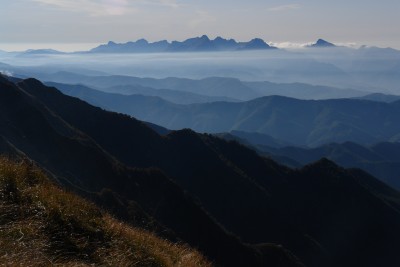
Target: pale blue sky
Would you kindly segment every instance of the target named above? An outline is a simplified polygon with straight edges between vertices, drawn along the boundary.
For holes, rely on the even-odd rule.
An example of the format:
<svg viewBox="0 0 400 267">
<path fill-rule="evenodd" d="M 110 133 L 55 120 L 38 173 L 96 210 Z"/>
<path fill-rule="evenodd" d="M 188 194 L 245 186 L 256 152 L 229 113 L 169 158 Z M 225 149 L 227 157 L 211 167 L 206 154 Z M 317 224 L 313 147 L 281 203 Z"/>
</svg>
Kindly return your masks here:
<svg viewBox="0 0 400 267">
<path fill-rule="evenodd" d="M 276 0 L 130 0 L 2 0 L 0 12 L 0 43 L 99 43 L 111 40 L 122 42 L 144 38 L 152 41 L 164 39 L 171 40 L 182 40 L 186 38 L 206 34 L 212 37 L 220 36 L 242 40 L 260 37 L 269 42 L 288 42 L 303 43 L 322 38 L 339 43 L 352 43 L 393 47 L 400 48 L 400 0 L 334 0 L 300 0 L 296 1 Z"/>
</svg>

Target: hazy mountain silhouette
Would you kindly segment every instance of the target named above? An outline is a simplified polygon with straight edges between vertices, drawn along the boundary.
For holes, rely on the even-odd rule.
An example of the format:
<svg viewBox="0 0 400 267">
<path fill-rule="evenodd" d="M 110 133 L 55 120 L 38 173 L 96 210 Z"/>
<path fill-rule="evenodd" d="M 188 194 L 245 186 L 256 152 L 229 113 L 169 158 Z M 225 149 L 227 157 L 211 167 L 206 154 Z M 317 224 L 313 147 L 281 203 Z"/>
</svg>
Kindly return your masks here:
<svg viewBox="0 0 400 267">
<path fill-rule="evenodd" d="M 18 54 L 19 56 L 28 55 L 55 55 L 66 54 L 66 53 L 52 49 L 30 49 Z"/>
<path fill-rule="evenodd" d="M 372 101 L 385 102 L 389 103 L 394 102 L 400 100 L 400 96 L 398 95 L 391 95 L 379 93 L 372 93 L 374 94 L 369 94 L 364 96 L 358 97 L 356 98 L 361 99 L 370 100 Z"/>
<path fill-rule="evenodd" d="M 351 89 L 342 89 L 326 86 L 320 86 L 301 83 L 282 83 L 260 82 L 243 82 L 243 84 L 249 87 L 264 96 L 268 96 L 275 95 L 283 96 L 300 99 L 309 100 L 313 99 L 314 100 L 330 99 L 339 98 L 343 98 L 360 97 L 364 96 L 369 93 L 363 91 Z"/>
<path fill-rule="evenodd" d="M 42 80 L 70 84 L 83 84 L 93 88 L 109 92 L 115 91 L 124 93 L 131 90 L 138 92 L 138 88 L 143 93 L 147 88 L 158 89 L 165 89 L 189 93 L 192 98 L 193 94 L 211 97 L 216 100 L 226 99 L 230 101 L 235 100 L 248 100 L 263 96 L 254 90 L 243 84 L 240 80 L 232 78 L 211 77 L 199 80 L 176 78 L 172 77 L 163 79 L 144 78 L 140 78 L 128 76 L 88 76 L 67 72 L 56 72 L 58 73 L 46 75 L 38 75 Z M 162 91 L 157 91 L 156 95 L 162 97 Z M 170 94 L 170 97 L 174 96 Z"/>
<path fill-rule="evenodd" d="M 317 42 L 309 46 L 309 47 L 318 48 L 329 48 L 336 47 L 336 45 L 333 45 L 335 44 L 329 42 L 322 39 L 318 39 Z"/>
<path fill-rule="evenodd" d="M 370 93 L 351 89 L 341 89 L 325 86 L 317 86 L 300 83 L 288 83 L 254 82 L 244 82 L 234 78 L 212 77 L 199 80 L 178 78 L 173 77 L 164 79 L 142 78 L 127 76 L 89 76 L 68 72 L 58 72 L 46 75 L 37 75 L 41 80 L 69 84 L 83 84 L 93 88 L 108 92 L 125 94 L 136 93 L 147 95 L 151 94 L 162 97 L 168 94 L 164 91 L 160 91 L 152 92 L 151 88 L 156 89 L 179 91 L 205 96 L 218 97 L 218 101 L 229 98 L 225 100 L 232 102 L 236 99 L 243 100 L 249 100 L 263 96 L 279 95 L 301 99 L 327 99 L 338 98 L 361 97 Z M 175 95 L 170 91 L 168 101 L 177 102 L 172 100 Z M 188 99 L 197 99 L 192 95 L 188 95 Z M 177 99 L 181 97 L 176 95 Z"/>
<path fill-rule="evenodd" d="M 153 43 L 149 43 L 146 39 L 141 39 L 135 42 L 130 42 L 123 44 L 118 44 L 114 42 L 111 41 L 104 45 L 101 45 L 95 48 L 90 50 L 90 52 L 94 52 L 99 53 L 104 52 L 123 53 L 140 52 L 144 53 L 155 52 L 165 51 L 168 48 L 169 44 L 167 41 L 162 41 Z"/>
<path fill-rule="evenodd" d="M 128 114 L 142 120 L 157 124 L 170 129 L 177 129 L 190 128 L 199 132 L 218 133 L 236 131 L 264 134 L 268 135 L 275 139 L 296 145 L 307 146 L 317 146 L 333 142 L 342 142 L 351 141 L 363 144 L 370 144 L 379 142 L 400 140 L 400 118 L 396 115 L 400 110 L 400 102 L 387 103 L 355 99 L 342 99 L 311 101 L 275 96 L 259 98 L 251 101 L 236 103 L 221 102 L 187 105 L 177 105 L 160 98 L 136 95 L 127 96 L 91 91 L 88 93 L 73 94 L 93 104 L 110 110 Z"/>
<path fill-rule="evenodd" d="M 147 40 L 141 39 L 135 42 L 130 42 L 123 44 L 118 44 L 111 41 L 107 44 L 99 46 L 90 50 L 93 53 L 137 53 L 160 52 L 195 52 L 218 51 L 252 50 L 276 49 L 275 47 L 271 47 L 261 39 L 256 38 L 248 42 L 237 42 L 232 39 L 227 40 L 219 37 L 211 41 L 208 36 L 204 35 L 200 37 L 191 38 L 181 42 L 179 41 L 173 41 L 170 43 L 164 40 L 159 42 L 149 43 Z"/>
<path fill-rule="evenodd" d="M 275 156 L 289 158 L 301 165 L 308 164 L 324 157 L 329 159 L 345 167 L 352 168 L 360 168 L 370 173 L 382 181 L 398 190 L 400 189 L 400 143 L 381 143 L 369 146 L 362 146 L 355 143 L 348 142 L 340 144 L 334 143 L 311 149 L 295 147 L 287 147 L 273 148 L 267 145 L 257 145 L 251 144 L 261 151 L 265 152 L 275 158 Z"/>
<path fill-rule="evenodd" d="M 240 43 L 241 46 L 238 48 L 241 50 L 256 50 L 269 49 L 273 49 L 271 48 L 277 49 L 274 47 L 272 47 L 268 45 L 265 41 L 259 38 L 254 38 L 256 39 L 252 39 L 250 42 L 246 43 Z"/>
<path fill-rule="evenodd" d="M 279 140 L 268 135 L 259 133 L 251 132 L 237 131 L 235 130 L 228 133 L 223 133 L 215 134 L 215 135 L 227 140 L 237 140 L 241 143 L 252 146 L 255 148 L 258 146 L 265 146 L 273 148 L 278 148 L 290 146 L 291 144 L 287 142 L 280 140 Z M 317 161 L 319 159 L 317 159 L 313 161 Z"/>
<path fill-rule="evenodd" d="M 205 53 L 170 54 L 162 53 L 158 55 L 144 55 L 140 60 L 134 55 L 106 55 L 113 64 L 97 64 L 104 55 L 95 53 L 85 52 L 46 56 L 41 57 L 40 66 L 36 64 L 26 63 L 30 56 L 33 61 L 40 54 L 19 56 L 17 52 L 4 54 L 0 60 L 17 65 L 11 69 L 5 69 L 22 77 L 36 77 L 45 81 L 38 73 L 53 73 L 59 71 L 70 71 L 88 74 L 88 68 L 108 74 L 114 73 L 144 77 L 174 77 L 199 78 L 214 76 L 239 78 L 244 81 L 269 81 L 277 83 L 301 83 L 355 89 L 365 91 L 399 95 L 398 88 L 400 73 L 400 54 L 399 50 L 364 46 L 359 48 L 343 47 L 336 47 L 329 49 L 305 49 L 301 52 L 281 49 L 272 49 L 256 51 L 234 52 L 219 53 L 212 55 Z M 232 44 L 242 45 L 237 41 L 218 38 L 210 41 L 207 36 L 195 38 L 195 43 L 201 46 L 202 40 L 214 44 L 206 49 L 217 49 L 225 44 L 232 48 Z M 132 45 L 135 49 L 149 45 L 147 41 L 141 40 L 134 43 L 122 44 L 110 43 L 110 47 L 118 49 L 126 46 L 128 51 Z M 285 96 L 300 98 L 302 94 Z M 340 97 L 329 95 L 328 98 Z M 68 59 L 68 63 L 64 63 L 64 59 Z M 128 61 L 126 57 L 133 57 Z"/>
<path fill-rule="evenodd" d="M 55 87 L 62 91 L 65 94 L 78 97 L 82 99 L 85 99 L 94 105 L 101 106 L 101 101 L 96 101 L 97 96 L 98 97 L 106 99 L 111 94 L 113 98 L 118 98 L 122 99 L 122 95 L 126 96 L 128 101 L 130 95 L 138 95 L 158 97 L 170 102 L 178 104 L 186 104 L 205 103 L 221 101 L 234 102 L 239 102 L 239 100 L 227 97 L 209 96 L 197 94 L 189 92 L 166 89 L 155 89 L 138 85 L 115 86 L 107 88 L 102 88 L 102 91 L 107 93 L 103 93 L 99 90 L 95 90 L 83 85 L 71 85 L 51 82 L 47 82 L 46 85 Z"/>
<path fill-rule="evenodd" d="M 397 251 L 400 238 L 399 194 L 362 171 L 342 169 L 328 160 L 323 160 L 299 170 L 291 170 L 265 158 L 235 142 L 227 142 L 209 135 L 200 135 L 188 130 L 174 132 L 162 137 L 142 123 L 124 115 L 108 112 L 92 106 L 78 99 L 66 96 L 53 88 L 46 87 L 36 80 L 29 79 L 18 82 L 16 86 L 2 79 L 0 94 L 0 134 L 7 142 L 39 163 L 58 177 L 62 183 L 86 195 L 108 188 L 125 200 L 140 207 L 160 224 L 172 230 L 179 237 L 225 266 L 296 266 L 296 260 L 286 251 L 279 247 L 267 244 L 254 246 L 244 245 L 224 232 L 209 216 L 215 218 L 219 224 L 249 243 L 274 243 L 281 244 L 288 248 L 308 266 L 376 266 L 380 264 L 391 267 L 398 266 L 400 261 Z M 119 210 L 125 206 L 123 200 L 117 205 L 107 204 Z M 193 202 L 192 197 L 196 198 L 206 212 Z M 147 168 L 156 166 L 163 172 Z"/>
</svg>

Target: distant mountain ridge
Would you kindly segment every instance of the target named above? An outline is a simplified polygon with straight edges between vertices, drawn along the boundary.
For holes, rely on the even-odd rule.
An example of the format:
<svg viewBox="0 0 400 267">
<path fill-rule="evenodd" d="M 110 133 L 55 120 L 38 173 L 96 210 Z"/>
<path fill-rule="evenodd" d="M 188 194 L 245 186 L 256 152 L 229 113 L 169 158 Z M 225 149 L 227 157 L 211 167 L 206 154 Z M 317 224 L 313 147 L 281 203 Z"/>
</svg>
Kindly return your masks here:
<svg viewBox="0 0 400 267">
<path fill-rule="evenodd" d="M 151 43 L 144 39 L 140 39 L 135 42 L 120 43 L 120 44 L 111 41 L 106 44 L 104 44 L 90 50 L 93 53 L 139 53 L 162 52 L 194 52 L 217 51 L 228 51 L 251 50 L 260 50 L 277 49 L 277 48 L 269 45 L 263 40 L 259 38 L 255 38 L 248 42 L 238 42 L 233 39 L 225 39 L 221 37 L 218 37 L 212 40 L 206 35 L 199 37 L 191 38 L 181 42 L 179 41 L 175 41 L 169 42 L 165 40 Z"/>
<path fill-rule="evenodd" d="M 336 45 L 327 41 L 322 39 L 318 39 L 317 42 L 309 46 L 309 47 L 316 48 L 323 48 L 336 47 Z"/>
<path fill-rule="evenodd" d="M 333 142 L 343 142 L 350 141 L 362 144 L 371 144 L 380 142 L 400 140 L 400 120 L 397 115 L 400 111 L 400 101 L 389 103 L 368 100 L 354 99 L 302 100 L 279 96 L 266 96 L 243 102 L 217 102 L 183 105 L 174 104 L 159 97 L 136 95 L 125 96 L 123 95 L 106 93 L 81 87 L 71 91 L 67 86 L 58 86 L 64 93 L 77 97 L 106 109 L 131 115 L 141 120 L 150 122 L 173 130 L 189 128 L 199 132 L 218 133 L 237 131 L 265 134 L 284 143 L 290 143 L 294 145 L 314 147 Z"/>
<path fill-rule="evenodd" d="M 364 146 L 350 142 L 340 143 L 333 143 L 311 149 L 290 146 L 278 148 L 273 148 L 268 145 L 256 145 L 257 149 L 261 150 L 279 162 L 285 163 L 278 158 L 283 157 L 291 159 L 301 165 L 305 165 L 324 157 L 329 159 L 342 166 L 349 168 L 359 168 L 365 170 L 389 185 L 399 190 L 400 188 L 400 143 L 396 142 L 391 143 L 389 142 L 380 143 L 370 146 Z"/>
<path fill-rule="evenodd" d="M 266 96 L 278 95 L 305 100 L 312 99 L 318 100 L 323 99 L 348 98 L 359 97 L 365 96 L 369 93 L 352 89 L 341 89 L 333 87 L 323 86 L 318 86 L 300 83 L 283 83 L 261 82 L 245 82 L 238 79 L 226 77 L 210 77 L 198 80 L 192 79 L 172 77 L 160 79 L 150 78 L 141 78 L 130 76 L 113 75 L 111 76 L 90 76 L 69 72 L 62 71 L 54 73 L 35 76 L 42 81 L 74 85 L 81 84 L 105 92 L 122 94 L 126 95 L 131 94 L 139 94 L 155 96 L 159 96 L 168 101 L 181 104 L 220 101 L 235 102 L 238 100 L 251 100 L 259 97 Z M 186 92 L 185 101 L 175 101 Z M 193 102 L 195 95 L 192 94 L 197 94 L 197 100 Z M 165 89 L 169 90 L 169 97 L 164 97 L 168 93 Z M 204 96 L 213 101 L 205 101 Z M 199 94 L 203 96 L 202 102 L 199 98 Z M 178 90 L 181 96 L 170 93 L 177 93 Z M 154 89 L 160 89 L 155 92 Z"/>
</svg>

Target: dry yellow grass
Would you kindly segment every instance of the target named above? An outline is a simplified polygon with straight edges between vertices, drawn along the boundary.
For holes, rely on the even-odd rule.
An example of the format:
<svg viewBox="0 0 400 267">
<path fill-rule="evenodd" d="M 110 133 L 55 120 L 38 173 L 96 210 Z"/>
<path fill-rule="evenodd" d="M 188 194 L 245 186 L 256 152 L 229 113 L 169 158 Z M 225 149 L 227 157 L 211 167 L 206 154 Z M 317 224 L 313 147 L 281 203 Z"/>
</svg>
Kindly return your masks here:
<svg viewBox="0 0 400 267">
<path fill-rule="evenodd" d="M 198 252 L 184 245 L 171 243 L 143 230 L 132 227 L 113 218 L 108 214 L 102 211 L 93 204 L 75 195 L 65 191 L 52 183 L 43 172 L 28 162 L 14 162 L 5 158 L 0 158 L 0 265 L 13 266 L 138 266 L 168 266 L 191 267 L 212 265 Z"/>
</svg>

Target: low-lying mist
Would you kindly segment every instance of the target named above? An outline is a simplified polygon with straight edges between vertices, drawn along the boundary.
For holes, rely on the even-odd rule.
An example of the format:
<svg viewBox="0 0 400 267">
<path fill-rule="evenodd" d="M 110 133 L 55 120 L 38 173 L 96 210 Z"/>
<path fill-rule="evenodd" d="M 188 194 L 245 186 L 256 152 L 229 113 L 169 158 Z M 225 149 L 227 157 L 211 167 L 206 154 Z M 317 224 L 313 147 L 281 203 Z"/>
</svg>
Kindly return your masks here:
<svg viewBox="0 0 400 267">
<path fill-rule="evenodd" d="M 350 88 L 364 91 L 400 94 L 400 90 L 398 86 L 400 79 L 400 52 L 392 49 L 387 49 L 363 47 L 356 49 L 341 47 L 333 48 L 307 48 L 295 50 L 276 50 L 221 52 L 176 53 L 149 53 L 145 54 L 135 53 L 116 54 L 75 53 L 53 53 L 46 51 L 35 53 L 30 52 L 16 53 L 0 53 L 0 62 L 13 65 L 7 69 L 2 67 L 3 71 L 29 76 L 38 73 L 54 73 L 60 71 L 67 71 L 87 75 L 122 75 L 157 78 L 174 77 L 199 79 L 209 77 L 231 77 L 246 81 L 268 81 L 282 83 L 298 82 L 311 84 L 332 86 L 342 88 Z"/>
</svg>

